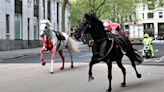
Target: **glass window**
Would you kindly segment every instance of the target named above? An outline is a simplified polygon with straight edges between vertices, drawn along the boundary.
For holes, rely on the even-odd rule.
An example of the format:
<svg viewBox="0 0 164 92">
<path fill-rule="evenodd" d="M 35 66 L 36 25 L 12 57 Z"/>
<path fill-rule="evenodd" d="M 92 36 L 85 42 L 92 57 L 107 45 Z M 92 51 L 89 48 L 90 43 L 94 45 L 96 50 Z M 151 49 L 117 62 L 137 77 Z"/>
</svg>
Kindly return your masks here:
<svg viewBox="0 0 164 92">
<path fill-rule="evenodd" d="M 148 9 L 150 10 L 154 10 L 155 8 L 155 7 L 154 3 L 150 3 L 152 4 L 148 4 Z"/>
<path fill-rule="evenodd" d="M 43 2 L 43 17 L 45 20 L 45 0 L 41 1 Z"/>
<path fill-rule="evenodd" d="M 7 13 L 6 18 L 6 33 L 9 33 L 9 15 Z"/>
<path fill-rule="evenodd" d="M 142 19 L 144 19 L 144 13 L 142 13 Z"/>
<path fill-rule="evenodd" d="M 143 5 L 143 10 L 145 10 L 145 5 Z"/>
<path fill-rule="evenodd" d="M 39 0 L 34 0 L 34 5 L 39 5 Z"/>
<path fill-rule="evenodd" d="M 163 18 L 163 12 L 159 12 L 159 18 Z"/>
<path fill-rule="evenodd" d="M 34 40 L 38 40 L 39 39 L 39 35 L 38 37 L 39 34 L 39 31 L 38 26 L 39 26 L 38 22 L 38 18 L 36 17 L 33 18 L 34 26 Z"/>
<path fill-rule="evenodd" d="M 154 18 L 154 13 L 148 13 L 148 18 Z"/>
<path fill-rule="evenodd" d="M 15 28 L 14 26 L 15 30 L 14 28 L 15 32 L 15 39 L 22 39 L 23 35 L 22 28 L 22 15 L 21 14 L 17 14 L 16 12 L 15 17 L 15 24 L 14 22 L 15 26 L 14 24 Z"/>
</svg>

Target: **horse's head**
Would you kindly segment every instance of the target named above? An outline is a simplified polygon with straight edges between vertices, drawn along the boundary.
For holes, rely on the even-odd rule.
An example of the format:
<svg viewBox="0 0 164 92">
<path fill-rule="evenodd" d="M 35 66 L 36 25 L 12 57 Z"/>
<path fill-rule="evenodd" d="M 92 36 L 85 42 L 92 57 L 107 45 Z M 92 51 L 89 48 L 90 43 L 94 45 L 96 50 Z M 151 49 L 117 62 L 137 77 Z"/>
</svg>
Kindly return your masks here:
<svg viewBox="0 0 164 92">
<path fill-rule="evenodd" d="M 86 13 L 83 18 L 83 19 L 79 24 L 76 30 L 75 31 L 75 38 L 78 39 L 83 35 L 81 34 L 89 33 L 89 32 L 91 29 L 91 25 L 90 16 Z"/>
<path fill-rule="evenodd" d="M 45 35 L 50 36 L 51 26 L 51 24 L 49 20 L 41 20 L 40 23 L 40 35 L 42 38 L 44 34 Z"/>
<path fill-rule="evenodd" d="M 104 30 L 104 27 L 102 22 L 100 21 L 99 20 L 95 14 L 96 13 L 87 14 L 87 12 L 84 16 L 83 21 L 80 22 L 78 27 L 75 32 L 75 38 L 78 39 L 80 38 L 82 34 L 90 33 L 97 30 Z"/>
</svg>

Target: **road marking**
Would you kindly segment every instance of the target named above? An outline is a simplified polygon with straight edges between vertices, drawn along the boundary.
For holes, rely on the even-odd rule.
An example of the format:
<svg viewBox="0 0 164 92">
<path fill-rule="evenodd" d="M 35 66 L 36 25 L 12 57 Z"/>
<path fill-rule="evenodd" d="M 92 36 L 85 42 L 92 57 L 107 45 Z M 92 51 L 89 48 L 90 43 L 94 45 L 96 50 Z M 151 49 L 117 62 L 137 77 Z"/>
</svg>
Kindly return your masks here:
<svg viewBox="0 0 164 92">
<path fill-rule="evenodd" d="M 155 60 L 154 62 L 160 62 L 164 60 L 164 56 L 163 56 L 160 58 Z"/>
<path fill-rule="evenodd" d="M 160 49 L 155 49 L 154 52 L 158 52 L 159 50 Z M 142 52 L 142 49 L 139 49 L 141 50 L 137 50 L 140 52 Z"/>
</svg>

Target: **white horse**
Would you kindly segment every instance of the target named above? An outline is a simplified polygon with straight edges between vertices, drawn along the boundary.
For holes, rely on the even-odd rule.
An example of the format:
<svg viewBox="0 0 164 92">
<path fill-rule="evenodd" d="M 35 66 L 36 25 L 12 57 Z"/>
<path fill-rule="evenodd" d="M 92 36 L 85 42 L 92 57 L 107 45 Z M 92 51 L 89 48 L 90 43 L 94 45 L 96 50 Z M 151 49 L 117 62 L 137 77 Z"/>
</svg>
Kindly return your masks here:
<svg viewBox="0 0 164 92">
<path fill-rule="evenodd" d="M 50 51 L 51 53 L 51 64 L 50 73 L 53 73 L 53 67 L 55 55 L 55 52 L 58 51 L 60 56 L 61 56 L 62 61 L 62 65 L 60 69 L 63 70 L 64 68 L 64 56 L 62 52 L 63 49 L 67 48 L 70 54 L 71 60 L 71 68 L 75 67 L 73 65 L 73 58 L 72 51 L 79 52 L 78 46 L 77 42 L 67 35 L 66 33 L 62 32 L 57 32 L 56 30 L 56 33 L 53 29 L 51 24 L 49 20 L 41 20 L 40 23 L 40 35 L 43 39 L 43 44 L 42 48 L 40 52 L 40 56 L 41 64 L 44 65 L 46 64 L 43 57 L 43 52 L 46 51 Z M 55 34 L 57 33 L 58 35 Z"/>
</svg>

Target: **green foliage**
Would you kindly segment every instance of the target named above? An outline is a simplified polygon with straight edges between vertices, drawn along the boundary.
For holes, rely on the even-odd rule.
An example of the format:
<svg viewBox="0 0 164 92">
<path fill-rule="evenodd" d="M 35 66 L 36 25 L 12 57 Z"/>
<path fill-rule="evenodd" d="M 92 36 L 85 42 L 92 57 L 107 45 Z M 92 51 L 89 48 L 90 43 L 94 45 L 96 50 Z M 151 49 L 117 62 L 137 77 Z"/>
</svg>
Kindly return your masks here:
<svg viewBox="0 0 164 92">
<path fill-rule="evenodd" d="M 76 1 L 71 1 L 71 23 L 72 27 L 76 27 L 76 24 L 80 22 L 81 18 L 82 19 L 85 12 L 89 12 L 88 8 L 86 8 L 86 5 L 84 1 L 86 0 L 78 0 L 75 2 Z"/>
<path fill-rule="evenodd" d="M 124 17 L 134 14 L 135 9 L 139 3 L 143 2 L 147 2 L 147 0 L 73 0 L 75 1 L 71 1 L 71 23 L 74 28 L 78 22 L 83 18 L 84 13 L 93 12 L 95 12 L 99 18 L 100 17 L 102 19 L 110 19 L 114 20 L 115 19 Z"/>
</svg>

